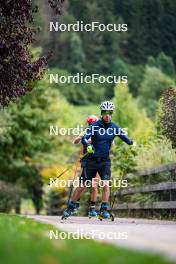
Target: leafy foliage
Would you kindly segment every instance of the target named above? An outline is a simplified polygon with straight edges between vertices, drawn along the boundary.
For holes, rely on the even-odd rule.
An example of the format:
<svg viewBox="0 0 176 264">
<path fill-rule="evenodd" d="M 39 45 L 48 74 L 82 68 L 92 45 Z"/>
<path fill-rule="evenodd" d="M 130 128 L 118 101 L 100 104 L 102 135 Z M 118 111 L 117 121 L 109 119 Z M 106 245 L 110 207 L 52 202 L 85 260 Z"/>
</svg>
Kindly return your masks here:
<svg viewBox="0 0 176 264">
<path fill-rule="evenodd" d="M 120 125 L 121 127 L 129 129 L 127 131 L 129 135 L 130 136 L 140 143 L 145 143 L 151 135 L 153 135 L 154 131 L 154 127 L 152 121 L 148 118 L 144 109 L 140 109 L 136 99 L 132 96 L 128 89 L 128 85 L 117 85 L 115 88 L 115 94 L 114 101 L 116 106 L 116 110 L 113 117 L 114 121 Z"/>
<path fill-rule="evenodd" d="M 139 91 L 140 91 L 140 95 L 139 98 L 141 105 L 147 109 L 147 113 L 148 113 L 150 117 L 154 118 L 154 114 L 156 110 L 158 102 L 159 99 L 164 89 L 169 86 L 174 84 L 174 80 L 169 77 L 159 70 L 158 68 L 154 67 L 149 67 L 147 66 L 145 71 L 144 78 Z"/>
<path fill-rule="evenodd" d="M 98 83 L 91 84 L 82 83 L 84 84 L 64 83 L 54 83 L 50 86 L 53 87 L 59 90 L 62 95 L 67 99 L 67 101 L 75 105 L 86 105 L 92 103 L 99 103 L 104 99 L 105 101 L 106 97 L 106 92 L 105 87 Z M 68 71 L 56 68 L 51 68 L 49 71 L 50 74 L 58 74 L 58 76 L 65 76 L 67 77 L 71 75 Z"/>
<path fill-rule="evenodd" d="M 120 143 L 115 147 L 117 148 L 113 148 L 113 169 L 116 173 L 118 171 L 121 176 L 123 177 L 125 174 L 134 172 L 136 168 L 136 164 L 135 157 L 137 154 L 137 152 L 133 146 L 128 146 L 124 144 L 126 143 Z"/>
<path fill-rule="evenodd" d="M 161 52 L 161 54 L 160 52 L 156 58 L 152 57 L 154 56 L 149 56 L 147 61 L 147 65 L 150 67 L 154 67 L 158 68 L 165 74 L 173 78 L 174 78 L 175 72 L 175 66 L 172 58 L 168 56 L 163 52 Z"/>
<path fill-rule="evenodd" d="M 29 197 L 33 200 L 38 213 L 42 206 L 42 188 L 43 184 L 40 175 L 39 170 L 41 169 L 38 167 L 45 163 L 47 154 L 52 152 L 56 147 L 56 138 L 52 139 L 49 134 L 49 122 L 57 122 L 57 114 L 51 114 L 51 110 L 54 104 L 57 103 L 58 93 L 57 91 L 49 91 L 40 86 L 36 88 L 30 93 L 20 100 L 19 104 L 15 104 L 4 110 L 6 113 L 6 120 L 3 121 L 11 124 L 10 130 L 9 128 L 1 141 L 0 156 L 0 178 L 9 182 L 18 183 L 25 188 L 28 192 Z"/>
<path fill-rule="evenodd" d="M 47 215 L 56 215 L 60 214 L 64 207 L 66 206 L 67 192 L 66 190 L 60 190 L 59 192 L 55 190 L 51 190 L 48 194 L 47 198 L 46 199 L 46 211 Z"/>
<path fill-rule="evenodd" d="M 164 137 L 159 137 L 151 138 L 145 146 L 143 145 L 139 146 L 138 153 L 138 154 L 135 159 L 136 161 L 137 169 L 140 170 L 146 169 L 161 165 L 163 164 L 175 162 L 176 158 L 176 151 L 172 148 L 171 141 Z"/>
<path fill-rule="evenodd" d="M 176 20 L 175 14 L 176 10 L 175 0 L 160 0 L 152 1 L 154 0 L 144 1 L 138 0 L 134 3 L 130 0 L 124 1 L 118 0 L 114 0 L 115 9 L 117 14 L 122 17 L 130 29 L 128 34 L 126 36 L 126 40 L 122 45 L 123 52 L 128 59 L 133 64 L 143 64 L 147 61 L 147 57 L 151 55 L 155 57 L 162 51 L 167 55 L 173 58 L 175 64 L 176 60 L 176 54 L 175 50 L 176 42 L 175 36 L 176 32 L 175 24 Z"/>
<path fill-rule="evenodd" d="M 65 1 L 66 0 L 48 0 L 48 2 L 52 9 L 53 8 L 55 11 L 55 13 L 60 15 L 62 12 L 62 6 Z"/>
<path fill-rule="evenodd" d="M 21 199 L 25 194 L 24 190 L 22 190 L 20 186 L 9 184 L 11 183 L 5 183 L 7 182 L 0 181 L 0 212 L 2 212 L 9 213 L 12 208 L 17 208 L 17 205 L 19 205 Z"/>
<path fill-rule="evenodd" d="M 12 101 L 32 90 L 34 80 L 42 79 L 41 78 L 47 63 L 49 55 L 40 58 L 32 62 L 32 57 L 28 48 L 34 41 L 34 37 L 38 30 L 29 25 L 33 22 L 33 12 L 38 11 L 32 7 L 32 0 L 22 0 L 13 1 L 9 0 L 7 1 L 3 0 L 0 4 L 0 31 L 1 29 L 0 41 L 0 106 L 7 106 Z"/>
<path fill-rule="evenodd" d="M 157 115 L 157 126 L 159 134 L 163 134 L 164 135 L 169 139 L 170 139 L 174 148 L 176 148 L 176 88 L 169 87 L 171 88 L 166 89 L 163 94 L 160 100 Z"/>
</svg>

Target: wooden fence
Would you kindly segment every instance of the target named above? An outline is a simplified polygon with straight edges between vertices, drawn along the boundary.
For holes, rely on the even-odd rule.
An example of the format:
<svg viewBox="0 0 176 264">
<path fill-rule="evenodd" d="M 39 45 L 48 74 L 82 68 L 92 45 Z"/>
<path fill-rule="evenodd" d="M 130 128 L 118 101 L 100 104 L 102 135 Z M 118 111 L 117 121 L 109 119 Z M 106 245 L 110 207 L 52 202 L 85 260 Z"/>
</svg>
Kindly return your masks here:
<svg viewBox="0 0 176 264">
<path fill-rule="evenodd" d="M 114 206 L 114 210 L 128 210 L 129 213 L 131 209 L 132 210 L 144 210 L 149 209 L 147 210 L 156 209 L 176 209 L 176 163 L 171 163 L 173 164 L 168 164 L 157 167 L 136 173 L 132 175 L 126 175 L 126 177 L 124 177 L 128 180 L 128 184 L 134 177 L 147 177 L 149 180 L 149 177 L 163 173 L 168 173 L 168 179 L 167 181 L 159 182 L 155 184 L 145 184 L 145 183 L 140 186 L 134 187 L 136 186 L 121 189 L 114 194 L 118 199 L 118 203 Z M 162 192 L 164 191 L 169 191 L 169 199 L 166 201 L 144 202 L 134 202 L 136 203 L 127 202 L 119 203 L 120 200 L 123 196 L 123 198 L 128 195 L 132 195 L 140 193 L 144 194 L 151 193 Z"/>
</svg>

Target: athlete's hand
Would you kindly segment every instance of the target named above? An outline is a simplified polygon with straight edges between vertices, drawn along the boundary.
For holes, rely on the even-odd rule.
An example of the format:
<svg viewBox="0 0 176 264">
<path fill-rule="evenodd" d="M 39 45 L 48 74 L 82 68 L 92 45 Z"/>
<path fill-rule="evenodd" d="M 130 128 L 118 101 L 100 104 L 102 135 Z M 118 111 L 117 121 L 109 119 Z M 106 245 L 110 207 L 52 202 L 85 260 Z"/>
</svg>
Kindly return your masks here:
<svg viewBox="0 0 176 264">
<path fill-rule="evenodd" d="M 94 152 L 93 146 L 92 145 L 88 145 L 90 146 L 87 146 L 87 151 L 89 154 L 93 154 Z"/>
</svg>

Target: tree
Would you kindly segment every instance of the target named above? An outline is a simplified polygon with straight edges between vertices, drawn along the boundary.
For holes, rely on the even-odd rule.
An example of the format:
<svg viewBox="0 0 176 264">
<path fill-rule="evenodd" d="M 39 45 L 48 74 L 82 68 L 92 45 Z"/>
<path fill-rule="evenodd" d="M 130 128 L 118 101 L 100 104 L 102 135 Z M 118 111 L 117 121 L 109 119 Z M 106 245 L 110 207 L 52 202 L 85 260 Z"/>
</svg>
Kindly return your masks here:
<svg viewBox="0 0 176 264">
<path fill-rule="evenodd" d="M 46 202 L 46 211 L 47 215 L 59 215 L 63 209 L 66 204 L 67 200 L 67 190 L 63 189 L 64 190 L 51 190 L 48 194 Z"/>
<path fill-rule="evenodd" d="M 159 69 L 165 74 L 171 77 L 172 78 L 174 78 L 175 74 L 175 66 L 172 58 L 168 56 L 163 52 L 161 52 L 161 54 L 160 52 L 156 58 L 152 57 L 154 56 L 149 56 L 147 60 L 147 65 L 150 67 L 155 67 Z"/>
<path fill-rule="evenodd" d="M 32 0 L 23 0 L 11 1 L 2 0 L 0 4 L 0 28 L 1 32 L 0 39 L 0 106 L 7 106 L 10 102 L 32 90 L 34 80 L 41 79 L 43 73 L 46 66 L 48 60 L 48 56 L 44 56 L 34 61 L 33 61 L 29 50 L 29 46 L 34 42 L 34 37 L 38 30 L 32 27 L 31 24 L 33 20 L 33 12 L 36 12 L 32 6 Z"/>
<path fill-rule="evenodd" d="M 64 0 L 48 0 L 48 2 L 52 9 L 53 8 L 55 12 L 55 13 L 61 15 L 62 13 L 63 3 L 66 1 Z"/>
<path fill-rule="evenodd" d="M 58 56 L 57 55 L 53 61 L 52 59 L 52 65 L 50 66 L 58 66 L 58 63 L 62 69 L 67 69 L 70 73 L 84 72 L 85 55 L 84 52 L 82 45 L 82 39 L 81 39 L 79 34 L 75 32 L 63 32 L 65 33 L 61 34 L 60 41 L 58 41 L 58 44 L 60 48 L 59 50 L 61 51 Z"/>
<path fill-rule="evenodd" d="M 115 88 L 115 95 L 114 100 L 116 107 L 116 108 L 113 119 L 116 122 L 122 127 L 128 129 L 129 135 L 133 138 L 138 142 L 145 143 L 148 139 L 149 137 L 153 135 L 153 124 L 151 120 L 147 117 L 146 112 L 145 110 L 140 108 L 138 104 L 136 99 L 132 96 L 128 89 L 128 85 L 120 84 L 122 85 L 117 85 Z"/>
<path fill-rule="evenodd" d="M 158 55 L 157 60 L 157 64 L 160 70 L 164 73 L 172 77 L 172 79 L 175 75 L 175 68 L 174 63 L 172 58 L 168 56 L 163 52 L 162 52 Z"/>
<path fill-rule="evenodd" d="M 122 16 L 123 20 L 127 23 L 130 30 L 126 36 L 125 41 L 122 46 L 123 53 L 130 63 L 137 64 L 143 64 L 147 61 L 147 57 L 151 55 L 155 57 L 162 51 L 166 54 L 174 59 L 174 64 L 176 61 L 176 54 L 175 50 L 176 42 L 175 36 L 176 32 L 175 24 L 176 20 L 175 14 L 176 10 L 175 0 L 150 0 L 146 1 L 136 0 L 135 2 L 130 0 L 125 1 L 115 0 L 114 3 L 117 16 Z"/>
<path fill-rule="evenodd" d="M 9 213 L 12 208 L 14 208 L 16 209 L 16 213 L 19 213 L 19 205 L 21 201 L 21 198 L 24 197 L 25 193 L 24 190 L 21 189 L 20 186 L 15 186 L 12 184 L 2 181 L 0 181 L 0 212 L 2 212 Z"/>
<path fill-rule="evenodd" d="M 5 110 L 6 114 L 6 120 L 3 121 L 11 124 L 11 128 L 6 133 L 1 141 L 0 154 L 0 179 L 15 184 L 21 185 L 24 189 L 28 190 L 28 194 L 35 204 L 36 211 L 38 214 L 42 206 L 42 189 L 43 183 L 40 176 L 40 166 L 46 165 L 48 161 L 48 157 L 52 152 L 55 157 L 56 156 L 53 152 L 57 152 L 58 144 L 56 137 L 51 138 L 49 134 L 49 124 L 57 123 L 58 118 L 59 102 L 62 100 L 58 100 L 60 96 L 59 92 L 53 89 L 46 89 L 43 82 L 30 93 L 24 97 L 16 104 L 11 105 Z M 57 109 L 54 113 L 52 110 L 54 105 Z"/>
<path fill-rule="evenodd" d="M 75 33 L 73 33 L 72 35 L 71 33 L 70 46 L 70 61 L 73 67 L 72 67 L 72 71 L 76 73 L 79 72 L 84 72 L 83 65 L 85 59 L 85 55 L 82 47 L 82 43 L 81 39 L 79 35 Z M 70 70 L 71 72 L 71 69 L 69 69 Z"/>
<path fill-rule="evenodd" d="M 174 148 L 176 148 L 176 88 L 170 87 L 165 90 L 160 99 L 157 114 L 157 125 L 158 133 L 164 135 L 169 139 L 170 139 Z"/>
<path fill-rule="evenodd" d="M 170 77 L 169 77 L 159 70 L 158 68 L 154 67 L 148 67 L 147 65 L 144 75 L 144 79 L 139 90 L 140 94 L 139 98 L 140 102 L 141 105 L 146 108 L 147 112 L 150 117 L 154 117 L 158 102 L 158 100 L 161 95 L 163 90 L 167 87 L 175 83 L 174 82 Z"/>
<path fill-rule="evenodd" d="M 115 75 L 120 76 L 126 75 L 128 74 L 128 70 L 127 66 L 125 62 L 119 58 L 117 58 L 113 61 L 112 66 L 112 71 Z"/>
</svg>

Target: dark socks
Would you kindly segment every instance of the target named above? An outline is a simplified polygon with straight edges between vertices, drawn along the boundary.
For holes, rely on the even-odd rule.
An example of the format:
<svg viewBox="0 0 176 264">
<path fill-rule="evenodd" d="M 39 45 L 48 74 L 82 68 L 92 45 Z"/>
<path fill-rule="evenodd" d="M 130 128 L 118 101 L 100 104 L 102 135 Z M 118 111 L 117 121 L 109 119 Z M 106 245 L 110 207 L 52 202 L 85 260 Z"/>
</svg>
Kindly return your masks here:
<svg viewBox="0 0 176 264">
<path fill-rule="evenodd" d="M 90 204 L 91 207 L 96 205 L 94 204 L 97 202 L 91 201 Z"/>
</svg>

